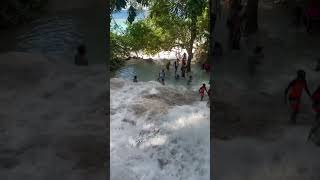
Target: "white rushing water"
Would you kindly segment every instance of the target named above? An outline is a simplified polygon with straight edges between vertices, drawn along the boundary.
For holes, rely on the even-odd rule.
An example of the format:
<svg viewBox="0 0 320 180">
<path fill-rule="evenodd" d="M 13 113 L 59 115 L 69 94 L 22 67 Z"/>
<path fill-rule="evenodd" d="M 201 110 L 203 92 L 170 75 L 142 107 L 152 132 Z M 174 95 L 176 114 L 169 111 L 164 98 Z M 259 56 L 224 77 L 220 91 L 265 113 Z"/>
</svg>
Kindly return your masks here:
<svg viewBox="0 0 320 180">
<path fill-rule="evenodd" d="M 206 101 L 200 102 L 196 92 L 188 90 L 182 86 L 174 88 L 169 86 L 164 86 L 157 82 L 143 82 L 135 83 L 115 78 L 110 80 L 110 86 L 111 120 L 110 125 L 111 129 L 110 144 L 110 148 L 111 180 L 199 180 L 209 180 L 210 162 L 209 109 L 206 105 Z"/>
</svg>

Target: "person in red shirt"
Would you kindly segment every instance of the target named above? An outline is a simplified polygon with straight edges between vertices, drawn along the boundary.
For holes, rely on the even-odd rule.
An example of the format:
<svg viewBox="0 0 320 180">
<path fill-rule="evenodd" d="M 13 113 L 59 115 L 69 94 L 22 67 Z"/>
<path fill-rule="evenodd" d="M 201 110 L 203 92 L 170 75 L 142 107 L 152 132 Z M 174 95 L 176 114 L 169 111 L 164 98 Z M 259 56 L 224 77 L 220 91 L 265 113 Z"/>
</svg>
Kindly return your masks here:
<svg viewBox="0 0 320 180">
<path fill-rule="evenodd" d="M 206 91 L 208 94 L 208 92 L 206 88 L 205 84 L 204 84 L 200 87 L 199 92 L 201 97 L 201 101 L 202 101 Z"/>
<path fill-rule="evenodd" d="M 305 71 L 301 70 L 300 69 L 297 73 L 297 78 L 290 82 L 290 83 L 286 89 L 285 92 L 285 102 L 287 103 L 288 98 L 289 100 L 292 111 L 291 118 L 292 123 L 296 124 L 296 117 L 299 112 L 300 108 L 301 96 L 304 89 L 310 97 L 311 97 L 311 95 L 307 85 L 306 79 L 306 75 Z M 288 94 L 289 92 L 289 96 Z"/>
<path fill-rule="evenodd" d="M 311 129 L 309 133 L 308 140 L 310 140 L 310 139 L 315 132 L 320 126 L 319 118 L 320 116 L 320 85 L 315 92 L 314 92 L 312 96 L 313 106 L 313 110 L 314 110 L 316 114 L 315 119 L 315 123 Z"/>
</svg>

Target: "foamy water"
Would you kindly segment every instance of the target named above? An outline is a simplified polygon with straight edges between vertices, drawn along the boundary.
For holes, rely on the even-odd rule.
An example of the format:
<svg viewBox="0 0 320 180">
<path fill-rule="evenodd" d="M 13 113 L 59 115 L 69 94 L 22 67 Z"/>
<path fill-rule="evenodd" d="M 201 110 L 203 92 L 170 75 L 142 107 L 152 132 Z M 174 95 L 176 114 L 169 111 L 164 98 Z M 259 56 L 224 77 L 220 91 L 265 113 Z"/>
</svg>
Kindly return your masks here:
<svg viewBox="0 0 320 180">
<path fill-rule="evenodd" d="M 119 79 L 111 79 L 110 88 L 111 92 L 111 120 L 110 125 L 111 129 L 110 148 L 111 180 L 129 180 L 133 179 L 144 180 L 205 180 L 209 179 L 210 148 L 209 123 L 209 109 L 206 105 L 206 102 L 200 102 L 196 92 L 188 90 L 183 87 L 179 87 L 179 91 L 175 90 L 174 87 L 164 86 L 157 82 L 152 81 L 135 83 Z"/>
</svg>

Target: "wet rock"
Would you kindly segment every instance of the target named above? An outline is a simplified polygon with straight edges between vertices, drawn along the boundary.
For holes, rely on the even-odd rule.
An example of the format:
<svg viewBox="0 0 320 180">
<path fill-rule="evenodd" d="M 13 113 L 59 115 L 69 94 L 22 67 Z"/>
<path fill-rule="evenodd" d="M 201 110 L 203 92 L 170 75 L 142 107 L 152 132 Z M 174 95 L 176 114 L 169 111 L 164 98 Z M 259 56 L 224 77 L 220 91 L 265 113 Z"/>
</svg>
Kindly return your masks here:
<svg viewBox="0 0 320 180">
<path fill-rule="evenodd" d="M 20 161 L 19 163 L 18 159 L 14 158 L 0 158 L 0 166 L 3 168 L 8 169 L 12 169 L 19 165 Z"/>
<path fill-rule="evenodd" d="M 318 146 L 320 146 L 320 128 L 317 128 L 314 132 L 311 138 L 311 141 Z"/>
<path fill-rule="evenodd" d="M 125 84 L 125 81 L 115 78 L 112 78 L 110 81 L 110 88 L 113 89 L 118 89 L 122 88 Z"/>
<path fill-rule="evenodd" d="M 47 67 L 48 63 L 47 59 L 40 55 L 33 55 L 26 53 L 12 52 L 0 55 L 0 82 L 3 86 L 0 87 L 15 88 L 25 86 L 31 86 L 37 84 L 48 75 Z"/>
<path fill-rule="evenodd" d="M 169 160 L 159 159 L 158 158 L 158 162 L 160 169 L 163 169 L 165 165 L 166 166 L 168 163 L 169 165 Z"/>
<path fill-rule="evenodd" d="M 136 122 L 132 120 L 124 119 L 121 121 L 131 124 L 133 126 L 137 125 L 136 124 Z"/>
</svg>

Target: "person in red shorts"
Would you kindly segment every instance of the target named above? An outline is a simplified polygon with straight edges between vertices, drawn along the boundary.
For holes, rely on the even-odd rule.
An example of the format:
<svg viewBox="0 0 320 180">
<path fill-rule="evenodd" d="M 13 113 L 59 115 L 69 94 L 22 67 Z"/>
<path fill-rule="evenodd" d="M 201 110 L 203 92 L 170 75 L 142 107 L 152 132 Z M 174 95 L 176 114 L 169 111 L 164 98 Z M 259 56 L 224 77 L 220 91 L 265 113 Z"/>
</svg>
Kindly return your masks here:
<svg viewBox="0 0 320 180">
<path fill-rule="evenodd" d="M 206 91 L 208 94 L 208 92 L 206 88 L 205 84 L 204 84 L 200 87 L 199 92 L 201 97 L 201 101 L 202 101 Z"/>
<path fill-rule="evenodd" d="M 316 114 L 315 119 L 315 123 L 311 129 L 309 133 L 308 140 L 310 140 L 310 139 L 315 132 L 320 126 L 319 117 L 320 119 L 320 85 L 315 92 L 314 92 L 312 96 L 313 106 L 313 110 L 314 110 Z"/>
<path fill-rule="evenodd" d="M 290 83 L 286 89 L 285 92 L 285 102 L 287 103 L 288 98 L 289 100 L 292 111 L 291 118 L 292 123 L 296 124 L 296 117 L 299 112 L 300 108 L 301 96 L 304 89 L 310 97 L 311 97 L 311 95 L 307 85 L 306 79 L 306 75 L 305 71 L 301 70 L 300 69 L 297 73 L 297 78 L 290 82 Z M 289 96 L 288 94 L 289 92 Z"/>
</svg>

